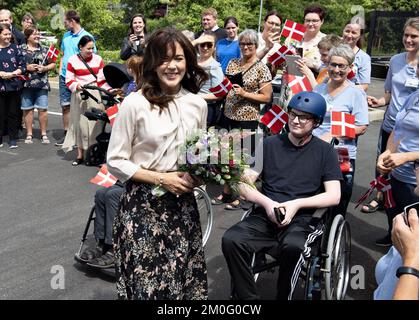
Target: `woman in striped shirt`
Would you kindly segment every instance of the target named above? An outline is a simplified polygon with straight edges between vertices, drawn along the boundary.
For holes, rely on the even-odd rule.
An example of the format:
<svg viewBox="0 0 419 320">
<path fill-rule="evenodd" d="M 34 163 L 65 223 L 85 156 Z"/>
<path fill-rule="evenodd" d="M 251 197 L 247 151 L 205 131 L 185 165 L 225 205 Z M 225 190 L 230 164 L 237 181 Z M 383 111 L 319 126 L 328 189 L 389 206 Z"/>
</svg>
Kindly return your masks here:
<svg viewBox="0 0 419 320">
<path fill-rule="evenodd" d="M 94 53 L 94 42 L 92 38 L 86 35 L 81 38 L 78 44 L 79 53 L 70 57 L 68 62 L 66 76 L 66 84 L 72 93 L 70 115 L 70 126 L 65 138 L 64 143 L 62 147 L 65 152 L 71 151 L 75 144 L 78 148 L 77 157 L 72 164 L 74 167 L 84 162 L 84 153 L 95 141 L 96 136 L 100 133 L 101 125 L 98 121 L 90 121 L 84 116 L 84 112 L 93 107 L 104 110 L 103 105 L 95 105 L 95 102 L 90 98 L 82 101 L 81 94 L 84 85 L 94 85 L 108 90 L 112 88 L 106 82 L 103 72 L 104 63 L 102 58 L 98 55 Z M 88 91 L 100 101 L 100 97 L 98 91 Z"/>
</svg>

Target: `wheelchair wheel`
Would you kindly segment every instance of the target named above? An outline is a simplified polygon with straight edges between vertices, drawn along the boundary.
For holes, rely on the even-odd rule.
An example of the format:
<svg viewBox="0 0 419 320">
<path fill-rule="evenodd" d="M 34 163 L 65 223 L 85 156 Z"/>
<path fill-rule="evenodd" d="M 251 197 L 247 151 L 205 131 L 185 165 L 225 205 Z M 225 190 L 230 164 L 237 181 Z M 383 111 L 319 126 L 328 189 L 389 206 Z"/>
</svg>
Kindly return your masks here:
<svg viewBox="0 0 419 320">
<path fill-rule="evenodd" d="M 345 296 L 349 279 L 349 272 L 350 262 L 349 264 L 351 242 L 350 229 L 349 225 L 342 215 L 337 215 L 333 220 L 329 234 L 327 246 L 327 257 L 325 263 L 325 267 L 326 271 L 325 276 L 325 284 L 326 300 L 342 300 Z"/>
<path fill-rule="evenodd" d="M 106 151 L 104 151 L 98 143 L 94 143 L 96 144 L 91 145 L 86 152 L 85 161 L 85 165 L 88 166 L 97 166 L 102 164 L 106 162 Z"/>
<path fill-rule="evenodd" d="M 194 188 L 194 192 L 200 216 L 201 227 L 203 232 L 203 237 L 202 241 L 204 247 L 207 242 L 211 232 L 213 223 L 213 212 L 210 198 L 205 190 L 199 187 Z"/>
</svg>

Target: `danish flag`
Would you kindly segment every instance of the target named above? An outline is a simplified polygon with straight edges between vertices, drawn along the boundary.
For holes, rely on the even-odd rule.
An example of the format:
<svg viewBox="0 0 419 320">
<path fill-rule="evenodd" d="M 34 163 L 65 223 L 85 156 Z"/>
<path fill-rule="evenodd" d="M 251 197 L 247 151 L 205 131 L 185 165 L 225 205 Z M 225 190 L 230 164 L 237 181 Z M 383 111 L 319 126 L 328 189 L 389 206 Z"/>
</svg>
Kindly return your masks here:
<svg viewBox="0 0 419 320">
<path fill-rule="evenodd" d="M 265 115 L 261 118 L 261 122 L 267 126 L 272 132 L 272 133 L 276 134 L 281 131 L 283 127 L 288 121 L 288 115 L 281 107 L 277 105 L 273 105 L 269 111 L 265 113 Z"/>
<path fill-rule="evenodd" d="M 353 79 L 356 75 L 355 71 L 351 68 L 347 75 L 347 79 L 349 80 Z"/>
<path fill-rule="evenodd" d="M 216 97 L 222 97 L 226 96 L 233 86 L 229 79 L 226 76 L 223 81 L 218 85 L 214 87 L 209 89 Z"/>
<path fill-rule="evenodd" d="M 396 204 L 393 198 L 392 193 L 391 187 L 390 180 L 385 178 L 384 176 L 380 176 L 370 182 L 370 188 L 357 200 L 355 208 L 356 208 L 370 196 L 372 192 L 375 188 L 379 191 L 383 192 L 385 202 L 384 205 L 385 208 L 391 208 L 395 207 Z"/>
<path fill-rule="evenodd" d="M 116 119 L 117 115 L 119 111 L 119 105 L 117 104 L 113 105 L 115 106 L 109 107 L 106 111 L 106 113 L 107 115 L 111 126 L 113 126 L 114 122 Z"/>
<path fill-rule="evenodd" d="M 381 176 L 379 176 L 376 180 L 376 186 L 377 190 L 383 192 L 384 200 L 385 200 L 384 207 L 387 208 L 392 208 L 396 206 L 396 204 L 393 198 L 392 193 L 390 181 L 390 179 L 386 179 L 385 177 Z"/>
<path fill-rule="evenodd" d="M 353 115 L 342 112 L 333 112 L 332 110 L 331 115 L 331 132 L 332 136 L 345 137 L 354 139 L 356 137 L 355 130 L 355 116 Z"/>
<path fill-rule="evenodd" d="M 294 55 L 295 53 L 295 51 L 285 45 L 284 45 L 280 47 L 278 51 L 273 54 L 268 58 L 268 62 L 277 67 L 278 66 L 285 62 L 285 56 L 288 55 Z"/>
<path fill-rule="evenodd" d="M 296 94 L 302 91 L 312 91 L 312 87 L 310 82 L 308 78 L 305 76 L 302 77 L 289 74 L 285 74 L 285 80 L 288 84 L 288 86 L 294 94 Z"/>
<path fill-rule="evenodd" d="M 299 42 L 303 41 L 304 34 L 306 30 L 305 26 L 303 25 L 287 19 L 281 32 L 281 41 L 283 42 L 288 38 L 290 38 Z"/>
<path fill-rule="evenodd" d="M 346 147 L 338 147 L 337 150 L 338 154 L 338 158 L 340 166 L 341 172 L 346 173 L 350 172 L 353 170 L 351 166 L 348 148 Z"/>
<path fill-rule="evenodd" d="M 58 49 L 57 50 L 53 44 L 51 44 L 47 53 L 47 57 L 53 62 L 55 62 L 57 59 L 60 53 L 60 52 Z"/>
<path fill-rule="evenodd" d="M 112 186 L 117 182 L 117 178 L 116 178 L 108 172 L 107 165 L 103 164 L 100 170 L 95 177 L 90 180 L 91 183 L 108 188 Z"/>
</svg>

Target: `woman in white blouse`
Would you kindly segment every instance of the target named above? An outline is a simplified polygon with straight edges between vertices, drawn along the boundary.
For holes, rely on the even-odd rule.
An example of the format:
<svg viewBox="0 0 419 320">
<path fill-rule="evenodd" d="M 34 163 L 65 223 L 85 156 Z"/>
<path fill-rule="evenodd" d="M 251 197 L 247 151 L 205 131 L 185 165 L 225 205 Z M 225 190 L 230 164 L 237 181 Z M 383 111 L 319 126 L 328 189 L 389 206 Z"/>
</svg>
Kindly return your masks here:
<svg viewBox="0 0 419 320">
<path fill-rule="evenodd" d="M 207 78 L 205 71 L 198 66 L 195 51 L 191 43 L 180 31 L 171 28 L 159 29 L 150 37 L 145 52 L 143 63 L 141 91 L 132 93 L 124 100 L 113 128 L 108 151 L 108 170 L 126 184 L 126 189 L 121 198 L 120 209 L 114 221 L 113 230 L 118 296 L 122 299 L 207 299 L 207 277 L 199 215 L 192 191 L 197 183 L 188 174 L 178 172 L 178 149 L 184 142 L 188 134 L 197 129 L 206 129 L 207 105 L 204 99 L 197 94 L 201 85 Z M 156 195 L 154 191 L 157 185 L 166 190 L 165 195 Z"/>
</svg>

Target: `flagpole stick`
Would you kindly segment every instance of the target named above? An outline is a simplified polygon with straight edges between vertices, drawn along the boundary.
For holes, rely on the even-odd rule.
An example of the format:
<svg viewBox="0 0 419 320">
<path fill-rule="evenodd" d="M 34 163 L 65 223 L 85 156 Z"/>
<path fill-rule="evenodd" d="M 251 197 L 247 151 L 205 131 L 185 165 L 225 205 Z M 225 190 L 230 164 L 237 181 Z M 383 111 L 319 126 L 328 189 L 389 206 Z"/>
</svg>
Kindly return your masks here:
<svg viewBox="0 0 419 320">
<path fill-rule="evenodd" d="M 262 16 L 263 0 L 261 0 L 260 3 L 260 9 L 259 16 L 258 29 L 258 33 L 260 33 L 261 23 Z"/>
</svg>

